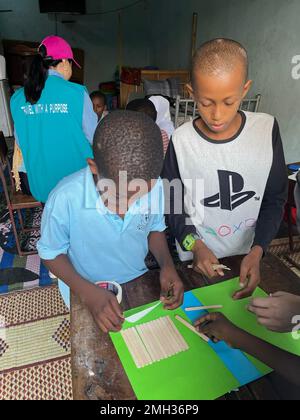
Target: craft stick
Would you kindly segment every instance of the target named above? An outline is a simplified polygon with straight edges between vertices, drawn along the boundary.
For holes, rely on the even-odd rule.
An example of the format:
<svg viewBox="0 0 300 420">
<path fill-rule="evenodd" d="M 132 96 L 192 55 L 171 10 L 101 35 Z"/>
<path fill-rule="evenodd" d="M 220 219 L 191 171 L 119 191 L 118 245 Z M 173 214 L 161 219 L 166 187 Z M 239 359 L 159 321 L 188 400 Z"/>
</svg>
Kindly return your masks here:
<svg viewBox="0 0 300 420">
<path fill-rule="evenodd" d="M 144 366 L 154 363 L 150 355 L 140 337 L 135 327 L 134 330 L 133 328 L 134 332 L 133 334 L 134 336 L 134 341 L 136 344 L 141 353 L 142 358 L 144 362 Z"/>
<path fill-rule="evenodd" d="M 166 317 L 165 320 L 166 325 L 171 334 L 174 345 L 176 349 L 176 353 L 179 353 L 183 351 L 184 349 L 184 344 L 179 333 L 178 335 L 176 332 L 176 327 L 174 330 L 173 325 L 173 324 L 170 318 L 171 317 Z"/>
<path fill-rule="evenodd" d="M 181 334 L 180 333 L 174 323 L 169 317 L 168 320 L 168 321 L 175 334 L 177 338 L 181 344 L 181 348 L 185 350 L 186 350 L 190 347 L 188 345 Z"/>
<path fill-rule="evenodd" d="M 145 337 L 143 332 L 142 330 L 142 326 L 137 326 L 136 329 L 139 336 L 148 352 L 153 362 L 155 362 L 156 358 L 156 357 L 152 348 L 149 344 L 147 338 L 148 337 Z"/>
<path fill-rule="evenodd" d="M 169 316 L 167 319 L 167 322 L 174 333 L 175 336 L 178 343 L 179 343 L 179 347 L 181 350 L 182 351 L 188 350 L 189 348 L 189 347 L 184 339 L 176 327 L 174 323 Z"/>
<path fill-rule="evenodd" d="M 145 358 L 143 354 L 141 343 L 138 339 L 135 334 L 136 333 L 135 329 L 130 329 L 128 332 L 129 338 L 130 338 L 133 351 L 133 353 L 137 359 L 138 361 L 138 363 L 141 368 L 145 366 Z"/>
<path fill-rule="evenodd" d="M 173 322 L 169 317 L 164 317 L 154 321 L 121 331 L 121 334 L 137 368 L 139 369 L 152 364 L 176 355 L 181 352 L 185 351 L 189 348 L 187 344 Z"/>
<path fill-rule="evenodd" d="M 168 349 L 168 356 L 171 356 L 179 352 L 179 348 L 176 338 L 174 341 L 173 331 L 169 329 L 171 328 L 167 322 L 166 317 L 162 318 L 161 317 L 160 321 L 164 335 L 165 339 L 165 344 Z"/>
<path fill-rule="evenodd" d="M 176 354 L 180 352 L 182 348 L 182 344 L 179 339 L 176 335 L 169 322 L 169 317 L 165 317 L 164 320 L 165 327 L 168 332 L 170 337 L 171 337 L 170 340 L 173 350 L 173 355 L 174 353 Z"/>
<path fill-rule="evenodd" d="M 193 307 L 189 307 L 185 308 L 186 313 L 187 312 L 191 312 L 201 310 L 210 310 L 219 309 L 223 309 L 223 305 L 213 305 L 211 306 L 203 306 Z"/>
<path fill-rule="evenodd" d="M 157 351 L 159 356 L 159 361 L 164 359 L 165 358 L 166 358 L 163 347 L 163 343 L 162 341 L 164 340 L 163 333 L 158 325 L 157 321 L 151 321 L 147 326 L 149 333 L 155 348 Z"/>
<path fill-rule="evenodd" d="M 163 337 L 162 332 L 157 326 L 158 325 L 156 321 L 153 321 L 148 323 L 145 327 L 146 327 L 151 340 L 154 347 L 158 355 L 157 357 L 157 361 L 163 360 L 166 357 L 164 353 L 163 345 L 161 341 Z"/>
<path fill-rule="evenodd" d="M 138 368 L 141 368 L 145 366 L 146 362 L 145 358 L 142 353 L 141 348 L 141 344 L 135 334 L 135 329 L 130 328 L 132 329 L 128 330 L 127 337 L 129 340 L 132 354 L 136 360 L 136 364 Z"/>
<path fill-rule="evenodd" d="M 196 330 L 196 328 L 192 325 L 179 316 L 177 315 L 176 314 L 175 318 L 189 329 L 201 338 L 206 342 L 208 343 L 210 341 L 208 337 L 203 334 L 202 334 Z"/>
<path fill-rule="evenodd" d="M 219 265 L 215 264 L 213 265 L 212 266 L 213 270 L 216 271 L 220 269 L 221 270 L 231 271 L 232 270 L 228 267 L 224 265 Z M 188 265 L 188 269 L 193 269 L 193 265 Z"/>
<path fill-rule="evenodd" d="M 188 350 L 189 348 L 188 344 L 186 342 L 183 337 L 180 333 L 176 327 L 174 323 L 169 316 L 168 318 L 167 316 L 167 320 L 169 324 L 173 330 L 179 342 L 184 350 Z"/>
<path fill-rule="evenodd" d="M 128 330 L 124 331 L 122 331 L 122 336 L 130 352 L 135 364 L 136 364 L 137 368 L 139 368 L 143 367 L 143 364 L 139 355 L 136 347 L 133 343 L 132 332 Z"/>
<path fill-rule="evenodd" d="M 139 333 L 139 334 L 143 341 L 151 356 L 153 360 L 153 361 L 157 361 L 159 357 L 157 350 L 153 344 L 153 343 L 150 337 L 149 333 L 147 329 L 147 325 L 145 323 L 144 325 L 140 325 L 136 327 Z"/>
<path fill-rule="evenodd" d="M 172 344 L 168 338 L 168 331 L 166 331 L 163 321 L 162 322 L 163 318 L 159 318 L 155 323 L 155 334 L 157 334 L 161 337 L 160 341 L 162 345 L 162 350 L 165 358 L 168 358 L 173 352 Z"/>
<path fill-rule="evenodd" d="M 146 351 L 145 353 L 145 349 L 144 345 L 137 332 L 136 329 L 133 329 L 132 333 L 133 337 L 133 342 L 135 345 L 142 363 L 142 367 L 145 367 L 149 362 L 147 355 Z"/>
<path fill-rule="evenodd" d="M 215 264 L 217 265 L 213 265 L 214 272 L 215 271 L 216 271 L 220 269 L 222 270 L 231 271 L 231 269 L 230 268 L 226 266 L 221 264 L 222 265 Z"/>
</svg>

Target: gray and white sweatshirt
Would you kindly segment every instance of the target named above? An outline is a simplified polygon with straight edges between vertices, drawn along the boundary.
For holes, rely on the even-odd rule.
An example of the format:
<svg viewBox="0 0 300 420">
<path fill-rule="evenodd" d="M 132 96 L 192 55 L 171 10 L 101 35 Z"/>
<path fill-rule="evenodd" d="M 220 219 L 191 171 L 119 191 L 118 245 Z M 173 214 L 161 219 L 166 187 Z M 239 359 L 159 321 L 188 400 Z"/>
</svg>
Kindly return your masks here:
<svg viewBox="0 0 300 420">
<path fill-rule="evenodd" d="M 241 128 L 234 137 L 223 141 L 212 140 L 199 130 L 195 121 L 183 125 L 174 134 L 167 153 L 162 177 L 169 181 L 180 179 L 184 187 L 184 193 L 175 193 L 172 188 L 166 195 L 170 203 L 170 213 L 167 217 L 167 222 L 172 232 L 180 244 L 189 233 L 197 233 L 218 258 L 246 254 L 257 244 L 265 250 L 277 234 L 282 218 L 287 195 L 288 178 L 281 138 L 278 124 L 275 118 L 269 115 L 260 113 L 241 112 L 242 120 Z M 174 209 L 178 208 L 178 200 L 182 200 L 184 211 L 176 215 Z M 198 188 L 194 188 L 197 180 Z"/>
</svg>

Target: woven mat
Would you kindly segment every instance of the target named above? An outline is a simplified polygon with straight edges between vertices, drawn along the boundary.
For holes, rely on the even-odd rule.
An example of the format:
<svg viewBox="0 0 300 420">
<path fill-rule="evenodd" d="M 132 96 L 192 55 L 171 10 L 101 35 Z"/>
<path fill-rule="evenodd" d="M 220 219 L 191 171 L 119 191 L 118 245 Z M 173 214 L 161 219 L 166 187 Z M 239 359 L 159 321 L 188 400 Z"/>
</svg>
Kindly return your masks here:
<svg viewBox="0 0 300 420">
<path fill-rule="evenodd" d="M 48 271 L 41 261 L 38 255 L 31 255 L 27 257 L 21 257 L 17 255 L 15 240 L 12 229 L 12 225 L 7 210 L 3 209 L 0 213 L 0 294 L 18 290 L 28 289 L 40 286 L 49 286 L 57 283 L 57 281 L 50 278 Z M 40 236 L 40 231 L 30 232 L 30 236 L 24 236 L 23 249 L 28 251 L 35 250 L 37 242 Z M 33 225 L 39 225 L 41 218 L 41 210 L 39 208 L 29 215 L 33 220 Z M 0 193 L 0 208 L 2 198 Z"/>
<path fill-rule="evenodd" d="M 287 238 L 282 238 L 274 240 L 269 247 L 268 251 L 276 257 L 283 263 L 300 278 L 300 236 L 294 238 L 294 252 L 290 252 L 289 239 Z"/>
<path fill-rule="evenodd" d="M 0 296 L 0 400 L 72 400 L 72 388 L 70 336 L 70 318 L 69 313 L 62 300 L 56 286 L 48 287 L 16 292 Z"/>
</svg>

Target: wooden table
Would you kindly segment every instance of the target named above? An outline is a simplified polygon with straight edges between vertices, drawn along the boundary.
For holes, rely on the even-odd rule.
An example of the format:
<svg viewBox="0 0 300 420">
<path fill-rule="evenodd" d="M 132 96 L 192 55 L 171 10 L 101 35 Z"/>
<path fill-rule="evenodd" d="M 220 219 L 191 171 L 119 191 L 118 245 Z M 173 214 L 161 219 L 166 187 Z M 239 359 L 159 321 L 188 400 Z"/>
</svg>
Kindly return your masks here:
<svg viewBox="0 0 300 420">
<path fill-rule="evenodd" d="M 73 387 L 74 399 L 79 400 L 136 400 L 135 395 L 109 336 L 101 333 L 95 324 L 87 308 L 83 306 L 79 299 L 73 295 L 71 301 L 71 334 Z M 229 394 L 222 398 L 228 400 L 275 400 L 300 398 L 300 390 L 292 387 L 274 373 L 252 384 L 242 388 L 237 392 Z M 268 254 L 262 264 L 262 282 L 261 287 L 268 293 L 273 293 L 277 291 L 285 291 L 300 295 L 300 279 L 274 257 Z M 160 294 L 159 277 L 159 270 L 149 272 L 144 276 L 123 286 L 123 308 L 126 310 L 152 302 L 158 299 Z M 186 265 L 178 265 L 178 270 L 187 291 L 218 282 L 219 281 L 209 281 L 202 276 L 188 269 Z M 240 257 L 224 259 L 224 263 L 233 269 L 223 281 L 239 275 Z"/>
</svg>

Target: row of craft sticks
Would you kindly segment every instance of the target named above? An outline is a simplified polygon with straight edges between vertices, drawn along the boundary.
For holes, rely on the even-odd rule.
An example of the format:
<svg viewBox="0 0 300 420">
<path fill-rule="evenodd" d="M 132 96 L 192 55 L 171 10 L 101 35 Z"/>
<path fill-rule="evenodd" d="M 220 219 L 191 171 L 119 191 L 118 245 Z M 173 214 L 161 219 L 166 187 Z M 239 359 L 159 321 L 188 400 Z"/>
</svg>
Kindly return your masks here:
<svg viewBox="0 0 300 420">
<path fill-rule="evenodd" d="M 173 356 L 189 349 L 188 345 L 174 324 L 170 317 L 164 317 L 126 330 L 121 332 L 122 336 L 135 363 L 138 368 L 142 368 Z"/>
</svg>

